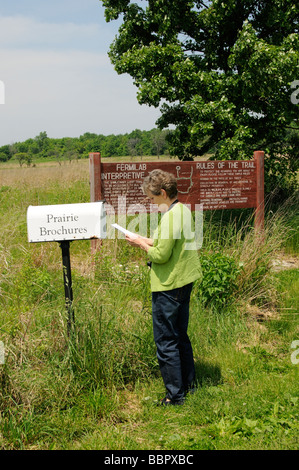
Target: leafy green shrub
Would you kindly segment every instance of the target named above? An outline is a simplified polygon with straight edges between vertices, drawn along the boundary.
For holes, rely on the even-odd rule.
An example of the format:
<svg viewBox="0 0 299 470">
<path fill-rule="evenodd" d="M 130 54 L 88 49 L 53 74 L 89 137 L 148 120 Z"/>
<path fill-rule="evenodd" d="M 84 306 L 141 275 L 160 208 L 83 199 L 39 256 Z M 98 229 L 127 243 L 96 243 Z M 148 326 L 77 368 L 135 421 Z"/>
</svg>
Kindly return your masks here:
<svg viewBox="0 0 299 470">
<path fill-rule="evenodd" d="M 203 279 L 198 289 L 198 294 L 205 306 L 209 306 L 218 310 L 222 309 L 228 306 L 232 300 L 234 293 L 237 289 L 237 279 L 242 270 L 242 266 L 238 266 L 234 259 L 222 253 L 217 252 L 210 254 L 203 254 L 201 257 L 201 262 L 203 277 Z"/>
</svg>

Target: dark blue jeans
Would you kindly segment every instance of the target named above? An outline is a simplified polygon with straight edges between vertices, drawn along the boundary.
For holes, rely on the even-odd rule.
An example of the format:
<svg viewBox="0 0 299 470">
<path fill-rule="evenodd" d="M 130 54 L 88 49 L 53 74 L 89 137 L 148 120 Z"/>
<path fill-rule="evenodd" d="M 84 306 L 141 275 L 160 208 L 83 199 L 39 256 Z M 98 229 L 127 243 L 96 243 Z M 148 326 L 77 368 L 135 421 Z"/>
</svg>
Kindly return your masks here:
<svg viewBox="0 0 299 470">
<path fill-rule="evenodd" d="M 157 356 L 161 373 L 167 392 L 167 397 L 174 402 L 182 400 L 185 394 L 195 380 L 195 371 L 192 347 L 187 333 L 189 317 L 189 305 L 192 288 L 192 283 L 182 287 L 168 291 L 158 292 L 152 292 L 153 333 L 155 342 L 157 347 Z"/>
</svg>

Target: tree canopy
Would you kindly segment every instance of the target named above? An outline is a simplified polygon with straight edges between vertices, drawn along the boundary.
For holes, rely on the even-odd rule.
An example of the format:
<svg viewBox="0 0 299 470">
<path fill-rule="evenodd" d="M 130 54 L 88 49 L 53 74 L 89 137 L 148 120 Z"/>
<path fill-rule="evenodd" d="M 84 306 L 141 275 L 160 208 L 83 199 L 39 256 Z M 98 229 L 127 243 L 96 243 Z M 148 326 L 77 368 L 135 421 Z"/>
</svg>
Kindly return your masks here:
<svg viewBox="0 0 299 470">
<path fill-rule="evenodd" d="M 130 73 L 138 90 L 137 97 L 139 103 L 161 108 L 161 116 L 156 123 L 161 129 L 174 126 L 175 130 L 170 135 L 170 152 L 185 160 L 212 151 L 217 159 L 251 158 L 254 150 L 263 150 L 273 156 L 280 154 L 282 149 L 287 156 L 287 165 L 284 170 L 294 172 L 299 148 L 298 127 L 298 105 L 291 97 L 294 92 L 294 82 L 299 76 L 298 10 L 293 0 L 204 0 L 141 0 L 137 1 L 121 0 L 102 0 L 107 21 L 123 19 L 118 34 L 110 47 L 109 55 L 117 73 Z M 292 129 L 294 130 L 290 144 L 289 139 Z"/>
<path fill-rule="evenodd" d="M 102 134 L 98 134 L 87 132 L 79 137 L 48 138 L 46 131 L 41 132 L 37 137 L 28 139 L 23 142 L 16 142 L 11 145 L 5 145 L 0 148 L 0 161 L 5 162 L 13 158 L 18 161 L 21 166 L 25 164 L 28 166 L 38 161 L 49 160 L 55 160 L 60 163 L 63 161 L 70 161 L 82 158 L 88 158 L 89 152 L 100 152 L 103 157 L 120 156 L 137 156 L 150 155 L 157 156 L 169 153 L 166 138 L 169 132 L 165 130 L 154 129 L 147 131 L 136 129 L 129 133 L 116 135 L 112 134 L 106 136 Z"/>
</svg>

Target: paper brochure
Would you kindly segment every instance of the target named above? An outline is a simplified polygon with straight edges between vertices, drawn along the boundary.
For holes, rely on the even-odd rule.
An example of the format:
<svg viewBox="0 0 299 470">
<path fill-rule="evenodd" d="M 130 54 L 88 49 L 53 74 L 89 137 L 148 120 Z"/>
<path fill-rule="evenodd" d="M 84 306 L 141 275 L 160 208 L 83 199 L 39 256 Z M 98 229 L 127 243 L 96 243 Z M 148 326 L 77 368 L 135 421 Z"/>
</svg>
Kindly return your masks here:
<svg viewBox="0 0 299 470">
<path fill-rule="evenodd" d="M 138 235 L 134 233 L 129 231 L 116 223 L 110 225 L 115 228 L 126 235 L 127 235 L 131 238 L 138 238 Z"/>
</svg>

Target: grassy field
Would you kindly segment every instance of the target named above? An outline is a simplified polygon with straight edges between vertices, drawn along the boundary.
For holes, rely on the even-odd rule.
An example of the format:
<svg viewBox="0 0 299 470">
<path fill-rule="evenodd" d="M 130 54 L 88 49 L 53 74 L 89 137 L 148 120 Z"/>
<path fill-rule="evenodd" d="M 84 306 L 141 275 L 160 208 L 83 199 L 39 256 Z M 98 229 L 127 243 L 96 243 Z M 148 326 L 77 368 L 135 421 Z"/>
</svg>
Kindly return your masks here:
<svg viewBox="0 0 299 470">
<path fill-rule="evenodd" d="M 70 338 L 67 334 L 60 247 L 57 243 L 27 244 L 26 210 L 29 205 L 89 202 L 89 177 L 88 160 L 62 164 L 39 164 L 34 168 L 21 168 L 11 165 L 0 165 L 0 223 L 2 234 L 0 242 L 0 340 L 4 348 L 5 360 L 0 366 L 0 449 L 32 449 L 173 450 L 244 449 L 289 450 L 298 449 L 298 388 L 299 336 L 297 316 L 299 306 L 298 235 L 298 214 L 296 201 L 290 201 L 276 212 L 267 214 L 265 237 L 258 246 L 251 227 L 251 220 L 238 215 L 237 223 L 229 213 L 205 214 L 203 247 L 200 252 L 205 270 L 204 286 L 195 285 L 192 295 L 189 330 L 194 350 L 198 383 L 195 393 L 188 396 L 183 406 L 162 408 L 155 405 L 165 394 L 156 359 L 152 332 L 149 275 L 145 256 L 120 240 L 104 240 L 98 255 L 92 257 L 89 242 L 79 241 L 71 244 L 71 256 L 76 327 Z M 216 292 L 220 284 L 224 292 Z"/>
</svg>

